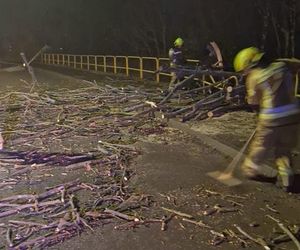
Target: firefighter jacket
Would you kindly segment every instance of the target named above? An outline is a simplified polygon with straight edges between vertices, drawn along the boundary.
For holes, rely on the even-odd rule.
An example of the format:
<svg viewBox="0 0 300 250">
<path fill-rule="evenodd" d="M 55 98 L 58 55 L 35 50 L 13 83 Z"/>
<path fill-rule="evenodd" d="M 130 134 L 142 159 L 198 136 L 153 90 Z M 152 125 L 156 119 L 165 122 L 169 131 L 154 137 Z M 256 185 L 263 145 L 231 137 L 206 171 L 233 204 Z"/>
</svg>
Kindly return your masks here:
<svg viewBox="0 0 300 250">
<path fill-rule="evenodd" d="M 258 68 L 251 70 L 246 80 L 247 98 L 248 103 L 252 105 L 260 105 L 259 122 L 263 125 L 272 127 L 273 126 L 279 126 L 298 123 L 300 122 L 300 112 L 298 100 L 295 96 L 295 76 L 289 69 L 286 63 L 282 62 L 276 62 L 264 69 Z"/>
<path fill-rule="evenodd" d="M 169 51 L 170 66 L 173 67 L 179 66 L 185 64 L 186 61 L 184 56 L 183 54 L 183 50 L 180 48 L 174 47 L 176 48 L 171 48 Z"/>
</svg>

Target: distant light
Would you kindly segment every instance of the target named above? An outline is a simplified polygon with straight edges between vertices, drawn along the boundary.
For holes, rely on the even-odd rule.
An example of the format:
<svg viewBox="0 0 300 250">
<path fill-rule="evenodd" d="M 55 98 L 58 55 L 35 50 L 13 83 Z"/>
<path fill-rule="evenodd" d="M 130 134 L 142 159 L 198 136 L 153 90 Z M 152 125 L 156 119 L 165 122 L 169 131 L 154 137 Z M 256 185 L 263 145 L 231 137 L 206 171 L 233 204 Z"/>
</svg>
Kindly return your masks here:
<svg viewBox="0 0 300 250">
<path fill-rule="evenodd" d="M 23 67 L 26 67 L 26 65 L 27 64 L 23 63 Z"/>
</svg>

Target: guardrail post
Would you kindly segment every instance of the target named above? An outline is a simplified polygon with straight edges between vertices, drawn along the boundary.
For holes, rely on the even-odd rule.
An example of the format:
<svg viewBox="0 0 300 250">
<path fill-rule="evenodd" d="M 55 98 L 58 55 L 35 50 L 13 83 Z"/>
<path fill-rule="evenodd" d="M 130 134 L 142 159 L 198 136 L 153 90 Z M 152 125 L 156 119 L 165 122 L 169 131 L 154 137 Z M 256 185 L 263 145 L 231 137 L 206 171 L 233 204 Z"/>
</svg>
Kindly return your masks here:
<svg viewBox="0 0 300 250">
<path fill-rule="evenodd" d="M 95 66 L 94 64 L 95 70 L 96 72 L 98 70 L 97 63 L 97 56 L 94 56 L 94 62 Z"/>
<path fill-rule="evenodd" d="M 84 56 L 80 55 L 80 69 L 83 69 L 83 57 Z"/>
<path fill-rule="evenodd" d="M 139 57 L 139 65 L 140 69 L 139 67 L 140 75 L 140 79 L 143 79 L 143 62 L 141 57 Z"/>
<path fill-rule="evenodd" d="M 160 78 L 159 67 L 160 67 L 159 63 L 159 59 L 157 57 L 155 61 L 156 63 L 156 82 L 159 83 L 160 82 Z"/>
<path fill-rule="evenodd" d="M 78 56 L 74 55 L 74 67 L 76 70 L 77 66 L 77 57 Z"/>
<path fill-rule="evenodd" d="M 117 57 L 113 56 L 113 64 L 114 74 L 118 73 L 117 72 L 116 58 Z"/>
<path fill-rule="evenodd" d="M 87 70 L 90 70 L 90 57 L 91 56 L 87 55 Z"/>
<path fill-rule="evenodd" d="M 296 97 L 300 97 L 300 93 L 299 82 L 299 73 L 297 73 L 295 77 L 295 95 Z"/>
<path fill-rule="evenodd" d="M 103 57 L 103 62 L 104 72 L 107 72 L 106 61 L 106 56 Z"/>
<path fill-rule="evenodd" d="M 129 65 L 128 58 L 126 55 L 125 60 L 125 64 L 126 76 L 129 76 Z"/>
<path fill-rule="evenodd" d="M 69 68 L 70 66 L 70 55 L 67 55 L 67 64 Z"/>
</svg>

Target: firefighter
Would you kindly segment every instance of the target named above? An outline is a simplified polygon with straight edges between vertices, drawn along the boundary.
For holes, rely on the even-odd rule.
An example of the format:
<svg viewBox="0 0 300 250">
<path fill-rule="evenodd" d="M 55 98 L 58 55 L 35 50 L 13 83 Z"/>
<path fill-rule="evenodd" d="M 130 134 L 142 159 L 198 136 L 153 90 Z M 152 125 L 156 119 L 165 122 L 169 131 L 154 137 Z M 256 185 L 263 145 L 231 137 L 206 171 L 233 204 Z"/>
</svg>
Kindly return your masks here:
<svg viewBox="0 0 300 250">
<path fill-rule="evenodd" d="M 300 119 L 300 112 L 299 105 L 294 93 L 296 75 L 300 68 L 299 63 L 288 63 L 288 60 L 277 60 L 265 68 L 259 66 L 263 53 L 254 47 L 250 47 L 242 50 L 237 54 L 234 60 L 234 67 L 236 71 L 243 72 L 246 77 L 247 101 L 250 105 L 256 105 L 259 107 L 257 127 L 255 136 L 250 146 L 248 155 L 245 160 L 242 167 L 244 173 L 248 178 L 253 179 L 264 177 L 277 177 L 277 182 L 284 190 L 289 191 L 293 185 L 294 175 L 291 159 L 292 149 L 297 145 L 297 138 L 298 126 Z M 269 154 L 270 150 L 273 150 L 275 161 L 278 171 L 270 171 L 270 168 L 265 164 L 265 160 Z M 295 67 L 289 67 L 292 65 L 298 65 Z"/>
<path fill-rule="evenodd" d="M 182 38 L 178 37 L 174 42 L 174 47 L 169 49 L 169 53 L 170 65 L 175 71 L 172 71 L 171 74 L 171 80 L 169 86 L 169 90 L 173 90 L 172 89 L 176 83 L 176 82 L 181 81 L 184 79 L 184 75 L 180 72 L 179 68 L 185 64 L 186 62 L 186 60 L 183 53 L 183 46 L 184 42 Z M 176 69 L 177 67 L 177 71 Z"/>
<path fill-rule="evenodd" d="M 206 45 L 205 52 L 206 56 L 205 56 L 204 60 L 201 61 L 203 67 L 207 69 L 218 70 L 223 70 L 224 65 L 223 64 L 223 60 L 221 55 L 220 50 L 217 44 L 213 41 Z"/>
</svg>

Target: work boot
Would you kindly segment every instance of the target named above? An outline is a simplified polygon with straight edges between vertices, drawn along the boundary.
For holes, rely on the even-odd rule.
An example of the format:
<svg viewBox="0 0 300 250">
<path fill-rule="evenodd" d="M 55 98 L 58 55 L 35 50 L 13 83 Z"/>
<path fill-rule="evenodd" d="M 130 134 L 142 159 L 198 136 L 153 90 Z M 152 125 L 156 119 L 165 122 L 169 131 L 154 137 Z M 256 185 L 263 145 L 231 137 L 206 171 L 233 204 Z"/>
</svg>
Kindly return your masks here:
<svg viewBox="0 0 300 250">
<path fill-rule="evenodd" d="M 258 174 L 258 173 L 257 169 L 252 167 L 253 166 L 247 165 L 244 164 L 242 167 L 242 169 L 244 176 L 248 178 L 248 179 L 252 179 L 256 177 Z"/>
<path fill-rule="evenodd" d="M 281 157 L 276 160 L 276 164 L 278 168 L 277 186 L 288 192 L 290 191 L 294 181 L 294 174 L 292 168 L 291 168 L 289 159 L 286 157 Z"/>
<path fill-rule="evenodd" d="M 278 171 L 275 169 L 269 166 L 265 165 L 258 165 L 248 159 L 249 160 L 246 160 L 242 167 L 243 172 L 245 176 L 249 179 L 256 180 L 276 179 L 278 174 Z"/>
</svg>

